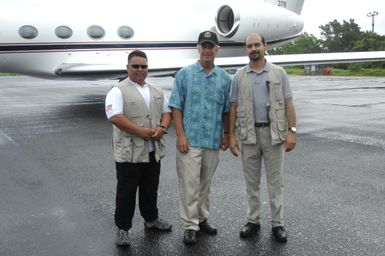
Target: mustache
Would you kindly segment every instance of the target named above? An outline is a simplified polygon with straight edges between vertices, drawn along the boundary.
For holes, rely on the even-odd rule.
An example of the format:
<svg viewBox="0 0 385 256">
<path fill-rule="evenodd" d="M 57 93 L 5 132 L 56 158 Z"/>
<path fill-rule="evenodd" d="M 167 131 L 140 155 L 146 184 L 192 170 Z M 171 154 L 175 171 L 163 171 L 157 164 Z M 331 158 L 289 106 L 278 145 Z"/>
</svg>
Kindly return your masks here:
<svg viewBox="0 0 385 256">
<path fill-rule="evenodd" d="M 252 51 L 249 55 L 250 58 L 255 59 L 259 58 L 260 54 L 260 53 L 256 51 Z"/>
</svg>

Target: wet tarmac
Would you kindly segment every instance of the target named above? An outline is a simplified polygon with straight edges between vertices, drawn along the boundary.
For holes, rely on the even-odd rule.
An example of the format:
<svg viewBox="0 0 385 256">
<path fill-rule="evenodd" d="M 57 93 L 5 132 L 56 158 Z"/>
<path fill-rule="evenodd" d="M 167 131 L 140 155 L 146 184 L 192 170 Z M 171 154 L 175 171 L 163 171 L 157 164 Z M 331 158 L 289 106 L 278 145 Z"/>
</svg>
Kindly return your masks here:
<svg viewBox="0 0 385 256">
<path fill-rule="evenodd" d="M 246 219 L 246 194 L 240 159 L 233 157 L 228 151 L 220 153 L 220 163 L 212 183 L 210 222 L 218 228 L 218 236 L 200 234 L 196 246 L 185 246 L 182 241 L 183 229 L 179 221 L 177 183 L 175 165 L 175 132 L 172 127 L 167 137 L 168 154 L 162 162 L 161 181 L 159 191 L 159 205 L 161 217 L 173 223 L 172 233 L 155 233 L 144 230 L 142 220 L 137 209 L 130 235 L 131 246 L 124 249 L 115 246 L 115 230 L 113 219 L 116 180 L 111 147 L 111 126 L 104 116 L 104 95 L 115 82 L 107 80 L 90 82 L 80 81 L 51 81 L 19 76 L 15 77 L 0 77 L 0 256 L 91 255 L 255 255 L 385 255 L 385 216 L 385 78 L 362 78 L 290 76 L 297 113 L 297 146 L 294 152 L 286 154 L 285 171 L 285 216 L 289 240 L 287 244 L 278 244 L 272 241 L 265 181 L 262 186 L 262 229 L 257 235 L 249 239 L 240 239 L 239 232 Z M 158 83 L 171 83 L 171 79 L 159 79 Z"/>
</svg>

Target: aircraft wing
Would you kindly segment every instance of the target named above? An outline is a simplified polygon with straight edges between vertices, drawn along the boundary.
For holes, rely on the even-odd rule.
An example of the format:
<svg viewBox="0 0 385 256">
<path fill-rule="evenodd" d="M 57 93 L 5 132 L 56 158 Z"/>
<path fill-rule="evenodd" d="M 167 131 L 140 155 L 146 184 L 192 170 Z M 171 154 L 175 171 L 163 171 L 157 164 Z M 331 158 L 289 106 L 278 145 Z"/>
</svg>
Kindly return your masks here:
<svg viewBox="0 0 385 256">
<path fill-rule="evenodd" d="M 333 64 L 342 63 L 365 62 L 381 61 L 385 61 L 385 51 L 368 51 L 364 52 L 347 52 L 325 53 L 303 54 L 274 55 L 267 56 L 268 60 L 276 64 L 284 66 L 303 65 Z"/>
<path fill-rule="evenodd" d="M 370 51 L 368 52 L 320 53 L 308 54 L 269 55 L 265 57 L 272 63 L 284 66 L 329 64 L 361 62 L 385 61 L 385 51 Z M 88 63 L 65 63 L 58 66 L 55 71 L 56 75 L 60 77 L 73 77 L 90 79 L 91 78 L 95 79 L 116 76 L 126 76 L 126 71 L 124 65 L 120 64 L 107 63 L 103 64 Z M 173 75 L 182 67 L 194 63 L 198 59 L 175 59 L 171 61 L 159 63 L 155 60 L 151 62 L 149 68 L 150 76 L 168 76 Z M 249 61 L 248 56 L 242 57 L 222 57 L 215 60 L 216 65 L 226 68 L 237 68 L 246 65 Z"/>
<path fill-rule="evenodd" d="M 269 61 L 278 65 L 285 66 L 315 65 L 324 64 L 350 63 L 357 62 L 366 62 L 381 61 L 385 61 L 385 51 L 370 51 L 368 52 L 348 52 L 324 53 L 302 54 L 271 55 L 265 56 Z M 243 57 L 218 58 L 214 61 L 218 65 L 226 68 L 237 67 L 244 65 L 249 62 L 248 57 Z"/>
</svg>

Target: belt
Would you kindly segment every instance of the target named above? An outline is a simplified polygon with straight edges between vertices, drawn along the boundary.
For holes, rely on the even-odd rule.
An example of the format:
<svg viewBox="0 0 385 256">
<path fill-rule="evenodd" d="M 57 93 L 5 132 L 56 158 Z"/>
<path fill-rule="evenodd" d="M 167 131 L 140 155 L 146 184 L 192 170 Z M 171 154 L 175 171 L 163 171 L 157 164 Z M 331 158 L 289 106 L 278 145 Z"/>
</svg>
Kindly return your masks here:
<svg viewBox="0 0 385 256">
<path fill-rule="evenodd" d="M 264 122 L 266 123 L 255 123 L 255 127 L 269 127 L 270 125 L 270 123 L 268 122 Z"/>
</svg>

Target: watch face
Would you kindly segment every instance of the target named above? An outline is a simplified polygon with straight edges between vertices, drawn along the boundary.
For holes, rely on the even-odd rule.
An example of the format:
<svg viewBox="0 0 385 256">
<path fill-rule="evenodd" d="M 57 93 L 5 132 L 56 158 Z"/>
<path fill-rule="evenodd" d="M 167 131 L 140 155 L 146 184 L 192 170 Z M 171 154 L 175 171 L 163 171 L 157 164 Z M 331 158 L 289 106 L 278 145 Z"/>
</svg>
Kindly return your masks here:
<svg viewBox="0 0 385 256">
<path fill-rule="evenodd" d="M 289 130 L 295 133 L 296 131 L 296 127 L 291 127 Z"/>
</svg>

